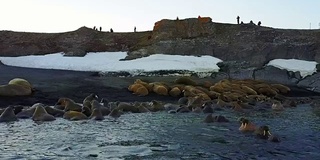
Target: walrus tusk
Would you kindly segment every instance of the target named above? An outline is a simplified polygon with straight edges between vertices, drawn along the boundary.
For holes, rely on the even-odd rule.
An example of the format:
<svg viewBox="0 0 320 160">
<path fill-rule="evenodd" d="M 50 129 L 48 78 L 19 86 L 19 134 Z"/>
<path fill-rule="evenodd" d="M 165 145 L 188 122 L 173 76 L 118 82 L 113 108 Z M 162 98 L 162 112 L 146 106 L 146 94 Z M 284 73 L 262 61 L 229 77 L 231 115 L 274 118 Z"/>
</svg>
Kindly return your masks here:
<svg viewBox="0 0 320 160">
<path fill-rule="evenodd" d="M 272 135 L 269 130 L 268 133 L 270 136 Z"/>
<path fill-rule="evenodd" d="M 266 135 L 266 131 L 264 129 L 263 134 L 264 137 Z"/>
</svg>

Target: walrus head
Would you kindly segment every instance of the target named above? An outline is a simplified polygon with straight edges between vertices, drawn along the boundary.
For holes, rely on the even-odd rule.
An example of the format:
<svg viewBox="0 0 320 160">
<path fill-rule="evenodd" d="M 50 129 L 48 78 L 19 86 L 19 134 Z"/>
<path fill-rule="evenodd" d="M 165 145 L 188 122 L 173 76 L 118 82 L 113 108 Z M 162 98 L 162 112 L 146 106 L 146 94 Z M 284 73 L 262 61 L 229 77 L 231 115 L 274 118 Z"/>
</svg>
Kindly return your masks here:
<svg viewBox="0 0 320 160">
<path fill-rule="evenodd" d="M 271 134 L 269 130 L 269 127 L 265 125 L 263 126 L 261 126 L 259 127 L 257 132 L 256 132 L 258 137 L 264 139 L 268 139 L 269 136 L 271 136 Z"/>
</svg>

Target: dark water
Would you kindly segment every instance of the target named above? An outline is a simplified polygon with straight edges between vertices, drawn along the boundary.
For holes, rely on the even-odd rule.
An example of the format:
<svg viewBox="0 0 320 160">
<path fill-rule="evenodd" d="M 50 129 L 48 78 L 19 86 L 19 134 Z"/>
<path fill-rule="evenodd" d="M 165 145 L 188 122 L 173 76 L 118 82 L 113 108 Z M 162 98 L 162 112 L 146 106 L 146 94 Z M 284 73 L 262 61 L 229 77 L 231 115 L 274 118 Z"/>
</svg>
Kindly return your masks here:
<svg viewBox="0 0 320 160">
<path fill-rule="evenodd" d="M 215 123 L 207 124 L 202 122 L 206 114 L 187 113 L 179 114 L 169 114 L 164 112 L 152 113 L 126 114 L 115 120 L 108 118 L 100 122 L 91 120 L 73 122 L 58 118 L 56 121 L 37 124 L 30 120 L 22 120 L 12 123 L 0 123 L 0 159 L 118 159 L 162 159 L 166 160 L 173 159 L 320 159 L 320 118 L 313 114 L 309 105 L 302 105 L 297 108 L 287 109 L 286 111 L 278 113 L 269 111 L 263 113 L 259 112 L 243 114 L 227 111 L 220 111 L 215 114 L 221 114 L 227 117 L 232 122 L 228 123 Z M 253 135 L 240 133 L 238 130 L 239 126 L 237 119 L 241 116 L 249 117 L 258 125 L 269 125 L 272 133 L 277 135 L 283 140 L 279 143 L 275 143 L 265 140 L 257 139 Z"/>
</svg>

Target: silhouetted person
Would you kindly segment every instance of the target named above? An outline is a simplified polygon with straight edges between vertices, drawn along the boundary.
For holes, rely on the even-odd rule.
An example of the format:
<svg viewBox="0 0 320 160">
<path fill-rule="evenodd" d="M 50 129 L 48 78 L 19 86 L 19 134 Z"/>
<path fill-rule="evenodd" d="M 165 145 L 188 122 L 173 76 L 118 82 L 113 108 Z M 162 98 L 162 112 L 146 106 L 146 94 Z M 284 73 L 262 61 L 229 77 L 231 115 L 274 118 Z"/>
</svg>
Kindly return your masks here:
<svg viewBox="0 0 320 160">
<path fill-rule="evenodd" d="M 100 25 L 99 30 L 102 31 L 102 27 Z"/>
<path fill-rule="evenodd" d="M 237 16 L 237 23 L 238 25 L 240 21 L 240 17 L 238 16 Z"/>
<path fill-rule="evenodd" d="M 136 32 L 136 25 L 134 28 L 134 32 Z"/>
<path fill-rule="evenodd" d="M 258 24 L 258 26 L 261 26 L 261 21 L 259 21 Z"/>
<path fill-rule="evenodd" d="M 255 25 L 252 20 L 250 20 L 250 24 L 253 25 Z"/>
<path fill-rule="evenodd" d="M 93 30 L 96 30 L 96 26 L 95 27 L 94 25 Z"/>
<path fill-rule="evenodd" d="M 179 20 L 178 16 L 176 19 L 177 20 Z"/>
<path fill-rule="evenodd" d="M 244 22 L 242 20 L 240 24 L 244 24 Z"/>
<path fill-rule="evenodd" d="M 202 17 L 199 15 L 198 18 L 199 19 Z"/>
<path fill-rule="evenodd" d="M 113 33 L 113 29 L 111 28 L 110 27 L 110 32 Z"/>
</svg>

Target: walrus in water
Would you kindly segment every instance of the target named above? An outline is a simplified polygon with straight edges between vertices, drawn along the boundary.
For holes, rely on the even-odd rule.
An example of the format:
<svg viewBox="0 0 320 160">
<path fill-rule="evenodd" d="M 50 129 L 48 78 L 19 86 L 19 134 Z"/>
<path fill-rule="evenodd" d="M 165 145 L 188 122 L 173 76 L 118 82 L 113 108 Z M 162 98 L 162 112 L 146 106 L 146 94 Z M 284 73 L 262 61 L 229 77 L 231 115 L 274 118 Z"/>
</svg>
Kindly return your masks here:
<svg viewBox="0 0 320 160">
<path fill-rule="evenodd" d="M 32 120 L 37 121 L 52 121 L 56 119 L 53 115 L 48 114 L 44 107 L 39 105 L 40 106 L 37 106 L 32 117 Z"/>
<path fill-rule="evenodd" d="M 14 113 L 14 111 L 13 107 L 7 107 L 4 111 L 0 116 L 0 122 L 6 122 L 17 121 L 18 119 Z"/>
<path fill-rule="evenodd" d="M 269 130 L 269 127 L 264 125 L 265 126 L 261 126 L 257 129 L 256 129 L 254 133 L 258 138 L 263 139 L 268 139 L 271 134 Z"/>
<path fill-rule="evenodd" d="M 241 124 L 240 128 L 239 126 L 239 131 L 244 132 L 254 132 L 256 130 L 256 126 L 251 122 L 247 119 L 245 118 L 240 118 L 240 120 L 239 120 Z"/>
<path fill-rule="evenodd" d="M 274 101 L 276 102 L 273 102 L 272 107 L 271 106 L 272 110 L 277 111 L 283 111 L 284 110 L 284 106 L 278 101 Z"/>
<path fill-rule="evenodd" d="M 88 119 L 88 117 L 84 114 L 82 112 L 74 111 L 67 111 L 63 116 L 64 119 L 71 120 L 71 121 L 84 120 Z"/>
</svg>

